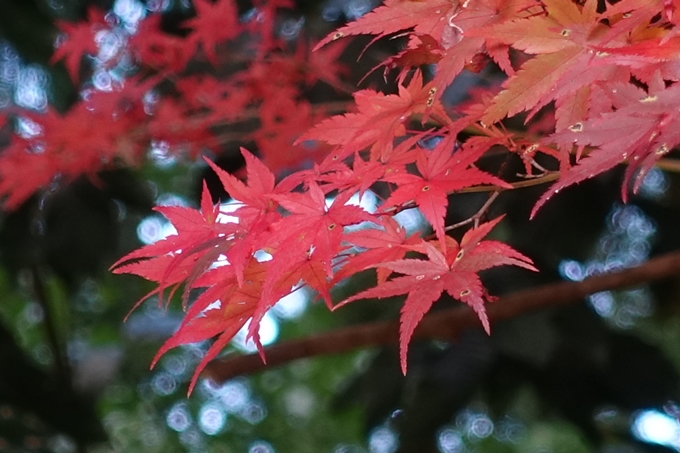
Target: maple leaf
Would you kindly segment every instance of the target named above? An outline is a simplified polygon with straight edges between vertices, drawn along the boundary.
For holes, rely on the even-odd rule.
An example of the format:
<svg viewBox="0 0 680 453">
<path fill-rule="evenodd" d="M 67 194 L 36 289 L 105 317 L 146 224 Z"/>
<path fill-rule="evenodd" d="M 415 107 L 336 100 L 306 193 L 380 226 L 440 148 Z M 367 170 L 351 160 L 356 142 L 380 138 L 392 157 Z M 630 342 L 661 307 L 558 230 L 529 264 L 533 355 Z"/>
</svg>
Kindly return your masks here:
<svg viewBox="0 0 680 453">
<path fill-rule="evenodd" d="M 211 266 L 220 254 L 224 253 L 233 245 L 235 236 L 241 227 L 234 223 L 222 223 L 218 221 L 219 209 L 213 206 L 207 187 L 204 182 L 201 204 L 201 211 L 179 206 L 162 206 L 154 208 L 171 221 L 177 233 L 127 254 L 111 266 L 114 273 L 130 273 L 158 283 L 158 287 L 138 301 L 133 308 L 137 306 L 151 295 L 163 293 L 164 288 L 172 286 L 176 288 L 182 281 L 194 279 Z"/>
<path fill-rule="evenodd" d="M 446 237 L 447 247 L 444 253 L 432 243 L 423 241 L 416 249 L 426 255 L 427 259 L 405 259 L 388 262 L 376 263 L 374 267 L 385 268 L 403 275 L 352 296 L 337 305 L 334 309 L 359 299 L 391 297 L 408 293 L 400 317 L 400 356 L 402 371 L 406 375 L 408 345 L 417 325 L 445 290 L 453 298 L 469 305 L 477 314 L 486 332 L 490 334 L 490 327 L 484 305 L 489 298 L 477 274 L 480 271 L 501 265 L 513 265 L 536 271 L 530 259 L 505 244 L 495 241 L 481 241 L 502 218 L 502 216 L 467 232 L 459 244 L 452 238 Z"/>
<path fill-rule="evenodd" d="M 416 166 L 420 175 L 405 173 L 399 173 L 386 176 L 382 180 L 398 184 L 398 187 L 385 202 L 381 209 L 385 210 L 412 201 L 416 204 L 424 216 L 432 226 L 443 248 L 445 248 L 444 220 L 448 203 L 448 194 L 460 189 L 474 185 L 489 184 L 504 187 L 510 187 L 507 183 L 472 166 L 475 161 L 481 156 L 486 149 L 479 147 L 454 151 L 456 144 L 455 135 L 448 135 L 435 146 L 431 151 L 418 147 L 417 152 Z"/>
<path fill-rule="evenodd" d="M 308 192 L 270 195 L 270 196 L 291 214 L 271 225 L 272 234 L 266 242 L 273 248 L 272 255 L 273 270 L 268 274 L 263 297 L 267 299 L 269 290 L 292 268 L 305 261 L 314 261 L 320 263 L 325 273 L 325 277 L 333 277 L 332 265 L 334 257 L 339 253 L 344 234 L 343 227 L 367 221 L 373 221 L 375 217 L 358 206 L 346 204 L 354 193 L 344 191 L 336 197 L 328 208 L 324 193 L 316 183 L 311 183 Z M 330 306 L 330 298 L 325 300 Z"/>
<path fill-rule="evenodd" d="M 253 5 L 252 12 L 245 24 L 246 30 L 259 38 L 257 45 L 257 52 L 256 59 L 260 59 L 264 54 L 285 46 L 275 25 L 277 17 L 277 10 L 284 8 L 294 8 L 295 4 L 290 0 L 252 0 Z"/>
<path fill-rule="evenodd" d="M 196 47 L 200 44 L 208 60 L 214 65 L 217 63 L 215 49 L 216 45 L 231 39 L 239 35 L 241 31 L 241 26 L 239 22 L 237 8 L 233 0 L 218 0 L 214 2 L 207 0 L 193 0 L 193 5 L 196 11 L 196 16 L 183 24 L 192 30 L 189 40 L 190 45 Z M 193 50 L 187 48 L 187 52 L 193 53 Z"/>
<path fill-rule="evenodd" d="M 432 82 L 439 96 L 452 83 L 454 79 L 479 52 L 486 52 L 508 74 L 513 74 L 513 69 L 509 62 L 508 45 L 504 41 L 497 39 L 492 35 L 480 34 L 475 32 L 481 29 L 494 28 L 510 20 L 530 13 L 530 8 L 537 4 L 532 0 L 478 0 L 472 1 L 459 2 L 459 6 L 454 13 L 445 17 L 441 22 L 446 24 L 440 36 L 432 35 L 439 41 L 441 46 L 445 49 L 437 66 L 435 77 Z"/>
<path fill-rule="evenodd" d="M 96 55 L 99 50 L 94 38 L 96 33 L 108 26 L 104 18 L 104 13 L 94 8 L 89 8 L 87 13 L 88 17 L 87 21 L 76 23 L 71 23 L 60 20 L 56 22 L 61 31 L 65 34 L 65 39 L 59 41 L 57 48 L 50 60 L 50 64 L 65 59 L 65 65 L 71 79 L 74 83 L 78 83 L 79 79 L 80 62 L 85 55 Z"/>
<path fill-rule="evenodd" d="M 513 73 L 507 54 L 508 46 L 498 40 L 488 40 L 481 35 L 471 35 L 472 31 L 514 18 L 519 14 L 535 4 L 534 0 L 484 0 L 468 1 L 448 0 L 414 1 L 386 0 L 384 4 L 355 21 L 340 28 L 323 39 L 316 48 L 346 36 L 364 34 L 373 34 L 381 37 L 404 30 L 410 30 L 415 36 L 426 36 L 419 41 L 409 41 L 410 51 L 402 55 L 401 63 L 411 62 L 420 64 L 425 61 L 438 62 L 436 75 L 432 82 L 433 96 L 437 100 L 443 91 L 463 69 L 467 63 L 487 45 L 493 51 L 489 54 L 509 73 Z M 389 58 L 382 64 L 391 65 L 400 61 L 398 56 L 397 60 Z M 431 43 L 430 39 L 434 40 L 438 45 Z"/>
<path fill-rule="evenodd" d="M 271 171 L 257 158 L 245 149 L 241 147 L 241 152 L 246 162 L 247 185 L 231 174 L 223 170 L 207 159 L 204 159 L 217 175 L 224 188 L 231 197 L 242 205 L 229 215 L 237 217 L 240 228 L 235 237 L 235 243 L 226 254 L 229 261 L 236 270 L 236 274 L 239 284 L 243 284 L 243 271 L 251 255 L 261 247 L 262 235 L 269 230 L 271 224 L 281 219 L 281 214 L 275 210 L 279 207 L 270 197 L 278 192 L 275 186 L 275 178 Z"/>
<path fill-rule="evenodd" d="M 297 139 L 320 119 L 319 115 L 313 114 L 310 103 L 285 99 L 277 100 L 267 97 L 259 108 L 261 125 L 252 135 L 265 165 L 275 174 L 280 174 L 321 161 L 327 154 L 328 148 L 321 143 L 313 144 L 309 146 L 295 146 Z"/>
<path fill-rule="evenodd" d="M 188 112 L 180 103 L 171 99 L 162 99 L 155 108 L 153 116 L 146 127 L 149 134 L 156 142 L 163 143 L 171 147 L 175 147 L 182 146 L 183 149 L 196 152 L 205 147 L 215 147 L 218 143 L 214 136 L 209 129 L 209 124 L 205 122 L 199 122 L 187 121 Z"/>
<path fill-rule="evenodd" d="M 443 50 L 437 41 L 431 35 L 420 35 L 411 34 L 405 49 L 393 56 L 389 57 L 371 70 L 371 72 L 381 66 L 384 66 L 386 71 L 393 68 L 400 67 L 406 69 L 428 65 L 435 64 L 441 59 L 441 54 Z"/>
<path fill-rule="evenodd" d="M 535 112 L 553 100 L 557 100 L 557 118 L 571 115 L 560 110 L 587 111 L 590 97 L 585 96 L 576 97 L 580 105 L 564 102 L 563 98 L 570 96 L 581 88 L 602 81 L 612 82 L 629 80 L 629 71 L 615 64 L 593 64 L 593 60 L 604 53 L 596 54 L 594 49 L 602 47 L 600 40 L 608 28 L 597 20 L 597 0 L 588 0 L 582 8 L 569 1 L 555 0 L 544 0 L 546 14 L 511 21 L 471 31 L 472 35 L 484 36 L 508 44 L 517 49 L 537 56 L 524 63 L 518 71 L 503 84 L 503 89 L 494 99 L 481 119 L 484 124 L 491 124 L 503 118 L 528 110 Z M 619 41 L 608 42 L 607 46 L 615 46 Z"/>
<path fill-rule="evenodd" d="M 195 46 L 191 42 L 191 40 L 184 40 L 176 36 L 169 35 L 161 30 L 161 14 L 154 14 L 149 16 L 140 22 L 138 31 L 129 39 L 129 45 L 138 61 L 143 64 L 159 71 L 174 71 L 178 72 L 185 68 L 191 56 Z"/>
<path fill-rule="evenodd" d="M 442 105 L 435 97 L 436 90 L 429 84 L 424 85 L 421 71 L 416 71 L 406 88 L 402 83 L 398 87 L 399 93 L 395 95 L 387 95 L 371 90 L 363 90 L 353 93 L 359 112 L 335 116 L 321 122 L 299 138 L 298 142 L 305 140 L 320 140 L 332 145 L 339 145 L 343 148 L 339 156 L 343 158 L 367 147 L 371 146 L 371 160 L 387 160 L 392 149 L 392 141 L 394 137 L 403 136 L 406 132 L 404 124 L 413 113 L 422 113 L 428 110 L 431 115 L 444 119 L 448 118 Z"/>
<path fill-rule="evenodd" d="M 384 176 L 386 167 L 382 162 L 371 161 L 367 162 L 356 152 L 353 162 L 352 169 L 345 167 L 345 171 L 337 171 L 324 175 L 320 175 L 318 179 L 320 181 L 328 182 L 323 188 L 325 192 L 336 190 L 348 191 L 352 193 L 358 192 L 360 197 L 374 184 Z"/>
<path fill-rule="evenodd" d="M 340 79 L 340 75 L 345 75 L 349 73 L 349 68 L 338 59 L 347 47 L 347 43 L 336 43 L 322 50 L 310 51 L 306 45 L 301 45 L 296 55 L 300 64 L 305 70 L 305 81 L 308 86 L 312 86 L 318 79 L 341 91 L 345 89 Z"/>
<path fill-rule="evenodd" d="M 585 180 L 610 169 L 626 160 L 630 161 L 622 187 L 622 197 L 625 201 L 630 181 L 638 169 L 634 191 L 638 189 L 646 173 L 656 161 L 680 143 L 680 117 L 676 107 L 680 101 L 680 84 L 676 84 L 652 93 L 647 93 L 643 90 L 630 84 L 611 85 L 610 92 L 614 103 L 617 107 L 616 111 L 605 113 L 596 118 L 574 124 L 568 128 L 547 138 L 546 143 L 555 143 L 564 148 L 570 148 L 574 145 L 596 147 L 575 166 L 563 172 L 559 180 L 541 197 L 532 210 L 532 218 L 546 201 L 565 187 Z"/>
<path fill-rule="evenodd" d="M 89 105 L 81 102 L 72 107 L 67 113 L 62 115 L 50 107 L 44 114 L 28 112 L 21 116 L 33 126 L 35 133 L 25 137 L 13 134 L 9 145 L 0 156 L 0 194 L 7 196 L 3 203 L 10 208 L 16 207 L 38 189 L 45 188 L 59 175 L 64 182 L 69 182 L 83 174 L 92 174 L 108 164 L 116 158 L 132 163 L 137 162 L 141 149 L 141 143 L 130 140 L 128 132 L 133 126 L 134 114 L 113 120 L 111 112 L 104 109 L 91 109 Z M 101 124 L 96 133 L 92 133 L 92 124 Z M 102 95 L 114 95 L 109 92 Z"/>
<path fill-rule="evenodd" d="M 345 235 L 345 240 L 362 250 L 349 256 L 338 265 L 342 267 L 335 273 L 333 281 L 338 282 L 357 273 L 372 267 L 377 263 L 382 262 L 394 261 L 404 258 L 405 254 L 421 241 L 416 233 L 407 237 L 405 228 L 397 223 L 392 217 L 386 216 L 380 219 L 381 229 L 368 228 L 350 232 Z M 392 272 L 385 268 L 376 268 L 378 285 L 384 283 Z"/>
<path fill-rule="evenodd" d="M 244 275 L 245 285 L 238 285 L 233 270 L 229 265 L 211 269 L 194 282 L 193 288 L 207 287 L 190 306 L 179 328 L 161 347 L 152 361 L 153 368 L 161 356 L 171 349 L 180 345 L 193 343 L 217 337 L 197 366 L 192 377 L 188 391 L 190 395 L 202 370 L 211 360 L 215 358 L 226 345 L 253 316 L 260 302 L 260 294 L 263 278 L 269 265 L 251 259 L 245 269 Z"/>
<path fill-rule="evenodd" d="M 438 40 L 443 32 L 445 25 L 444 18 L 451 16 L 460 8 L 460 2 L 456 0 L 439 0 L 418 2 L 414 1 L 386 0 L 383 6 L 378 7 L 354 21 L 331 33 L 316 45 L 315 50 L 331 42 L 347 36 L 365 34 L 374 34 L 381 37 L 404 30 L 412 28 L 418 34 L 428 34 Z"/>
</svg>

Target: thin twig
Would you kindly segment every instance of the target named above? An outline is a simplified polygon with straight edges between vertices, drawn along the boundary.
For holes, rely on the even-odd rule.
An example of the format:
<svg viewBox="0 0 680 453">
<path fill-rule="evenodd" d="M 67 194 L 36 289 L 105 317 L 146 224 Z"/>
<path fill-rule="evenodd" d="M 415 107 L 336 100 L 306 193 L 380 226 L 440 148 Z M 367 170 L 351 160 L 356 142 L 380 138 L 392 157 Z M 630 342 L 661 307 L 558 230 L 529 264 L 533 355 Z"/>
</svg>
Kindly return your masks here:
<svg viewBox="0 0 680 453">
<path fill-rule="evenodd" d="M 263 364 L 258 354 L 235 356 L 210 362 L 203 375 L 219 383 L 239 375 L 256 373 L 265 369 L 282 365 L 297 359 L 324 355 L 344 353 L 363 348 L 395 344 L 398 340 L 399 323 L 395 320 L 378 322 L 343 328 L 300 339 L 283 342 L 266 349 L 267 365 Z M 519 291 L 503 297 L 488 306 L 488 314 L 491 321 L 496 322 L 541 308 L 557 306 L 575 302 L 593 293 L 624 288 L 663 279 L 680 274 L 680 250 L 650 260 L 634 268 L 591 277 L 579 282 L 565 281 Z M 465 306 L 429 314 L 423 319 L 414 334 L 413 339 L 436 339 L 451 340 L 456 338 L 464 329 L 481 326 L 475 313 Z"/>
<path fill-rule="evenodd" d="M 479 210 L 473 215 L 467 219 L 462 221 L 455 224 L 450 225 L 444 228 L 444 231 L 449 231 L 474 222 L 474 228 L 478 227 L 479 221 L 500 193 L 499 191 L 496 191 L 491 194 L 487 200 Z"/>
</svg>

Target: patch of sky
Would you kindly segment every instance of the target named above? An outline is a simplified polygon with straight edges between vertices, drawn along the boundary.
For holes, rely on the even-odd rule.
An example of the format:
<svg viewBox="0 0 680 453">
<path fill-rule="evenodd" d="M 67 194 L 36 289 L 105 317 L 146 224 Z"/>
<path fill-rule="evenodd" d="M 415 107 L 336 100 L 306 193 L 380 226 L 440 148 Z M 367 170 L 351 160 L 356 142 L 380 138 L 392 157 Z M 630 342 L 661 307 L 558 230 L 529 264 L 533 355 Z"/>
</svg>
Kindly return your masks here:
<svg viewBox="0 0 680 453">
<path fill-rule="evenodd" d="M 372 10 L 375 6 L 372 1 L 368 0 L 352 0 L 345 2 L 344 10 L 345 14 L 349 20 L 355 20 Z"/>
<path fill-rule="evenodd" d="M 666 194 L 670 184 L 668 177 L 663 171 L 656 167 L 653 167 L 644 178 L 638 194 L 646 199 L 658 200 Z"/>
<path fill-rule="evenodd" d="M 265 441 L 259 440 L 250 445 L 248 449 L 248 453 L 275 453 L 275 450 L 272 445 Z"/>
<path fill-rule="evenodd" d="M 163 218 L 157 215 L 153 215 L 145 218 L 140 222 L 137 228 L 137 236 L 142 243 L 148 245 L 163 239 L 171 235 L 177 234 L 177 231 L 173 225 Z"/>
<path fill-rule="evenodd" d="M 48 89 L 50 82 L 49 74 L 41 67 L 37 65 L 24 65 L 15 50 L 8 42 L 0 40 L 0 109 L 6 108 L 14 104 L 24 108 L 36 111 L 44 111 L 48 104 Z"/>
<path fill-rule="evenodd" d="M 47 107 L 48 103 L 47 96 L 47 90 L 49 83 L 49 77 L 46 71 L 37 65 L 22 66 L 19 70 L 15 85 L 14 98 L 14 102 L 19 106 L 28 109 L 38 111 L 44 111 Z"/>
<path fill-rule="evenodd" d="M 364 453 L 365 451 L 363 448 L 358 445 L 350 444 L 346 444 L 342 443 L 335 446 L 333 450 L 333 453 Z"/>
<path fill-rule="evenodd" d="M 201 432 L 196 426 L 193 426 L 188 429 L 180 433 L 179 438 L 180 442 L 185 446 L 190 447 L 192 452 L 197 450 L 200 451 L 205 451 L 205 441 L 204 437 Z"/>
<path fill-rule="evenodd" d="M 219 213 L 216 220 L 221 223 L 238 223 L 238 217 L 229 215 L 231 213 L 243 206 L 243 204 L 237 201 L 233 200 L 228 201 L 220 204 Z"/>
<path fill-rule="evenodd" d="M 156 374 L 155 375 L 152 380 L 151 385 L 154 391 L 158 395 L 165 396 L 169 395 L 173 393 L 177 390 L 178 386 L 178 382 L 176 377 L 164 371 Z"/>
<path fill-rule="evenodd" d="M 11 91 L 8 86 L 6 86 L 0 82 L 0 110 L 7 108 L 10 105 L 12 96 L 11 95 Z"/>
<path fill-rule="evenodd" d="M 191 7 L 190 0 L 183 0 L 172 2 L 172 0 L 147 0 L 146 5 L 147 9 L 152 12 L 161 12 L 170 9 L 173 5 L 175 3 L 182 7 L 182 8 L 187 9 Z"/>
<path fill-rule="evenodd" d="M 368 438 L 368 449 L 370 453 L 393 453 L 397 451 L 399 443 L 397 435 L 391 428 L 384 426 L 380 426 L 371 431 Z"/>
<path fill-rule="evenodd" d="M 371 0 L 352 0 L 348 1 L 344 0 L 330 0 L 325 2 L 322 8 L 322 15 L 323 19 L 329 22 L 335 22 L 344 18 L 348 21 L 355 20 L 367 13 L 377 6 L 379 2 Z"/>
<path fill-rule="evenodd" d="M 632 426 L 632 432 L 635 437 L 644 442 L 666 446 L 680 451 L 680 425 L 675 418 L 663 412 L 656 410 L 643 410 L 634 415 L 634 420 Z"/>
<path fill-rule="evenodd" d="M 255 399 L 251 399 L 242 412 L 238 414 L 242 419 L 253 425 L 261 423 L 266 417 L 268 412 L 266 407 L 262 401 Z"/>
<path fill-rule="evenodd" d="M 313 392 L 306 386 L 296 386 L 286 391 L 283 397 L 284 404 L 288 413 L 293 416 L 302 419 L 308 419 L 312 414 L 316 404 L 316 398 Z"/>
<path fill-rule="evenodd" d="M 166 423 L 168 427 L 177 432 L 182 432 L 188 429 L 192 425 L 193 421 L 186 402 L 182 401 L 174 404 L 170 409 L 166 417 Z"/>
<path fill-rule="evenodd" d="M 279 31 L 279 35 L 285 40 L 291 42 L 298 38 L 302 29 L 304 25 L 305 21 L 304 16 L 299 18 L 289 18 L 284 20 L 280 27 Z"/>
<path fill-rule="evenodd" d="M 163 358 L 162 365 L 163 369 L 175 376 L 184 376 L 188 370 L 188 366 L 186 358 L 182 356 L 175 355 L 173 356 L 167 356 Z"/>
<path fill-rule="evenodd" d="M 472 447 L 475 443 L 491 437 L 505 444 L 514 444 L 520 441 L 525 432 L 525 426 L 517 419 L 509 415 L 504 416 L 498 420 L 493 420 L 484 404 L 478 403 L 473 403 L 457 413 L 453 422 L 442 427 L 437 434 L 437 448 L 442 453 L 462 453 L 476 450 Z"/>
<path fill-rule="evenodd" d="M 97 45 L 98 53 L 95 57 L 95 63 L 102 65 L 107 63 L 119 56 L 126 43 L 123 35 L 118 29 L 102 29 L 95 33 L 94 40 Z"/>
<path fill-rule="evenodd" d="M 156 200 L 156 206 L 172 206 L 187 207 L 188 203 L 186 199 L 178 195 L 170 193 L 165 193 L 158 196 Z"/>
<path fill-rule="evenodd" d="M 148 153 L 148 158 L 157 166 L 161 168 L 168 168 L 173 166 L 178 161 L 172 150 L 170 144 L 166 141 L 153 140 L 151 143 Z"/>
<path fill-rule="evenodd" d="M 159 305 L 157 297 L 151 297 L 142 305 L 141 310 L 135 310 L 126 321 L 123 327 L 126 337 L 133 341 L 138 341 L 142 340 L 151 341 L 156 341 L 165 340 L 174 333 L 180 324 L 181 318 L 179 313 L 169 313 Z M 167 291 L 163 296 L 167 296 Z"/>
<path fill-rule="evenodd" d="M 21 137 L 25 139 L 29 139 L 34 138 L 38 136 L 42 133 L 42 127 L 31 119 L 27 117 L 18 117 L 16 123 L 16 133 Z"/>
<path fill-rule="evenodd" d="M 249 381 L 245 378 L 236 378 L 221 384 L 216 384 L 210 381 L 202 381 L 201 388 L 208 398 L 219 402 L 221 407 L 229 414 L 238 414 L 244 410 L 251 398 L 251 390 Z"/>
<path fill-rule="evenodd" d="M 143 19 L 146 13 L 146 8 L 142 3 L 136 0 L 116 0 L 113 6 L 112 11 L 120 20 L 123 26 L 127 30 L 135 30 L 139 21 Z"/>
<path fill-rule="evenodd" d="M 227 415 L 224 409 L 214 402 L 209 402 L 202 405 L 199 411 L 198 418 L 198 424 L 200 429 L 206 434 L 211 435 L 215 435 L 221 432 L 225 427 L 227 420 Z"/>
<path fill-rule="evenodd" d="M 465 444 L 462 436 L 460 432 L 450 427 L 449 428 L 445 428 L 439 431 L 437 435 L 437 444 L 438 448 L 441 453 L 461 453 L 465 451 Z"/>
<path fill-rule="evenodd" d="M 457 414 L 455 421 L 456 429 L 472 440 L 479 440 L 484 439 L 492 435 L 494 431 L 494 423 L 489 416 L 486 410 L 486 408 L 480 405 L 472 405 Z"/>
<path fill-rule="evenodd" d="M 279 328 L 278 323 L 271 313 L 267 312 L 260 322 L 259 331 L 260 341 L 263 346 L 266 346 L 274 343 L 278 336 L 279 332 Z M 256 352 L 257 348 L 252 340 L 253 339 L 247 339 L 247 332 L 250 324 L 249 320 L 232 339 L 231 344 L 242 352 L 251 353 Z"/>
<path fill-rule="evenodd" d="M 296 290 L 278 301 L 276 305 L 272 308 L 271 313 L 277 318 L 281 320 L 293 320 L 299 318 L 305 311 L 308 305 L 311 296 L 308 289 L 305 287 Z"/>
<path fill-rule="evenodd" d="M 443 137 L 439 136 L 430 136 L 432 137 L 427 137 L 419 140 L 418 142 L 418 146 L 425 149 L 431 150 L 435 148 L 437 144 L 439 144 L 443 139 Z"/>
<path fill-rule="evenodd" d="M 393 216 L 393 219 L 403 227 L 408 235 L 410 235 L 424 230 L 424 229 L 429 227 L 429 224 L 421 213 L 419 209 L 415 208 L 406 209 Z"/>
</svg>

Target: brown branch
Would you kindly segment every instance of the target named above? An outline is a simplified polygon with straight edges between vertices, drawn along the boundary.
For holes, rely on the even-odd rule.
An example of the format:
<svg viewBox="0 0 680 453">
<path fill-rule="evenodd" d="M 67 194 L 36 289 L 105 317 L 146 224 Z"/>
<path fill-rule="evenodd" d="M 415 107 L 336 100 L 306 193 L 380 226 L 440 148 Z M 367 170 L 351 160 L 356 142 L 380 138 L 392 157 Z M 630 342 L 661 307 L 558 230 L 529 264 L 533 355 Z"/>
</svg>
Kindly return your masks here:
<svg viewBox="0 0 680 453">
<path fill-rule="evenodd" d="M 343 353 L 367 347 L 396 344 L 398 339 L 398 321 L 384 321 L 343 328 L 300 339 L 283 342 L 266 349 L 267 365 L 263 364 L 258 354 L 230 357 L 210 362 L 203 375 L 219 383 L 238 375 L 250 374 L 306 357 Z M 630 287 L 680 274 L 680 250 L 663 256 L 651 259 L 637 267 L 591 277 L 579 282 L 565 281 L 519 291 L 502 297 L 488 307 L 488 315 L 492 322 L 508 319 L 532 310 L 571 303 L 597 292 Z M 463 329 L 481 327 L 474 312 L 465 306 L 429 314 L 424 318 L 414 333 L 414 339 L 455 339 Z"/>
</svg>

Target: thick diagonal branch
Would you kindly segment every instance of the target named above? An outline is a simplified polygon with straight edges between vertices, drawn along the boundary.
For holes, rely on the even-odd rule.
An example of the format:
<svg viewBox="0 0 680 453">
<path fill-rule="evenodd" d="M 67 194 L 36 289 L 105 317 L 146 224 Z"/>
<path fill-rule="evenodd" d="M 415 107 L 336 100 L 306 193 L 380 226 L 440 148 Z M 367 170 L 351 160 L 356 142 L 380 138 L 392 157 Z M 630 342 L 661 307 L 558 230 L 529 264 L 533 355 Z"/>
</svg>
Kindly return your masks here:
<svg viewBox="0 0 680 453">
<path fill-rule="evenodd" d="M 214 361 L 207 366 L 203 375 L 220 383 L 237 375 L 250 374 L 287 363 L 297 359 L 316 356 L 349 352 L 357 349 L 382 345 L 396 344 L 398 340 L 398 321 L 388 321 L 352 326 L 300 339 L 283 342 L 266 349 L 267 364 L 263 364 L 258 354 L 234 356 Z M 519 291 L 503 297 L 487 307 L 491 323 L 510 318 L 536 309 L 572 303 L 596 292 L 625 288 L 663 279 L 680 274 L 680 250 L 648 261 L 634 268 L 591 277 L 579 282 L 559 282 Z M 413 339 L 452 339 L 458 336 L 462 330 L 473 327 L 481 328 L 476 314 L 465 306 L 426 315 L 414 333 Z"/>
</svg>

